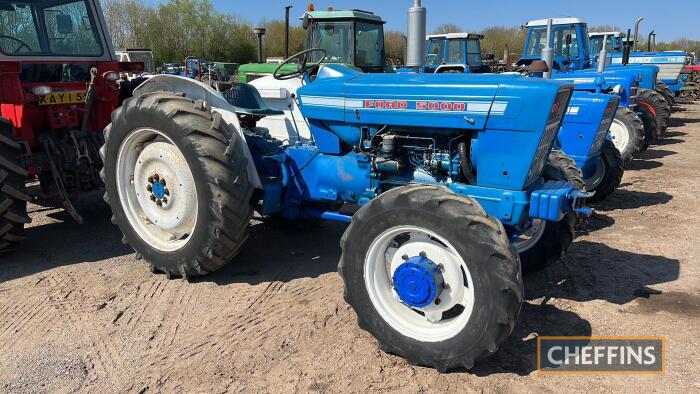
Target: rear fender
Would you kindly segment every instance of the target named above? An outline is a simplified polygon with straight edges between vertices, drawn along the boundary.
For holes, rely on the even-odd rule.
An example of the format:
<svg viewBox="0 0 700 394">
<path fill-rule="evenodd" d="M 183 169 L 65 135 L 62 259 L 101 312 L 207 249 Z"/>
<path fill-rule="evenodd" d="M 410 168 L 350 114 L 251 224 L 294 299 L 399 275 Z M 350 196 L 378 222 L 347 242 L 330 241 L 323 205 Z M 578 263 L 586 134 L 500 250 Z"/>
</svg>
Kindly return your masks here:
<svg viewBox="0 0 700 394">
<path fill-rule="evenodd" d="M 235 130 L 243 141 L 246 140 L 234 109 L 221 94 L 208 85 L 196 80 L 178 76 L 168 75 L 157 75 L 149 79 L 134 90 L 134 96 L 157 92 L 161 92 L 184 93 L 186 97 L 196 100 L 203 100 L 212 113 L 219 113 L 224 121 Z M 249 178 L 256 188 L 262 188 L 262 184 L 254 164 L 252 156 L 246 144 L 243 149 L 248 160 L 248 172 Z"/>
</svg>

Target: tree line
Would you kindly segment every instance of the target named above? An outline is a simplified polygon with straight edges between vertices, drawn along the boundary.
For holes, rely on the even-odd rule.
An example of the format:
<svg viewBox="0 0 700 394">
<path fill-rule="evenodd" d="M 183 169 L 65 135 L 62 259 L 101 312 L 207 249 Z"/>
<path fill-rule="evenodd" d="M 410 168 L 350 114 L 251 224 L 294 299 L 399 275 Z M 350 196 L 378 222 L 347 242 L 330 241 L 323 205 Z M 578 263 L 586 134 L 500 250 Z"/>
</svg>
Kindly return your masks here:
<svg viewBox="0 0 700 394">
<path fill-rule="evenodd" d="M 156 65 L 167 63 L 180 63 L 188 56 L 202 57 L 212 61 L 233 62 L 242 64 L 257 61 L 257 38 L 253 32 L 254 25 L 239 16 L 215 11 L 211 0 L 167 0 L 151 6 L 136 0 L 106 0 L 103 5 L 107 24 L 116 48 L 147 48 L 152 49 Z M 493 53 L 497 59 L 501 59 L 507 50 L 512 61 L 521 55 L 525 40 L 524 31 L 518 27 L 490 27 L 481 31 L 485 36 L 481 43 L 483 52 Z M 259 24 L 267 29 L 263 42 L 264 57 L 284 56 L 284 20 L 273 19 Z M 403 32 L 388 29 L 385 33 L 385 53 L 390 64 L 397 66 L 403 63 L 405 52 L 406 38 Z M 290 53 L 300 52 L 305 47 L 305 31 L 294 18 L 290 27 Z M 667 43 L 657 43 L 657 50 L 678 49 L 700 52 L 700 41 L 682 39 Z M 432 33 L 449 33 L 469 30 L 454 24 L 442 24 Z M 611 28 L 611 26 L 591 27 L 592 31 Z M 284 14 L 281 8 L 278 14 Z"/>
</svg>

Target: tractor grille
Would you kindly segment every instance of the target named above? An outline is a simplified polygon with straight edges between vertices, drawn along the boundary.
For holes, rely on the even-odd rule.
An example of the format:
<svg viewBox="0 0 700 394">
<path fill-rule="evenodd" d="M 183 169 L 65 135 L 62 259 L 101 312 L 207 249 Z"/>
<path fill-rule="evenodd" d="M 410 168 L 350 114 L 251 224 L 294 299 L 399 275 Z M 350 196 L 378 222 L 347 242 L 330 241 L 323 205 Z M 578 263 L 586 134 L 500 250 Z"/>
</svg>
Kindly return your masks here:
<svg viewBox="0 0 700 394">
<path fill-rule="evenodd" d="M 526 180 L 526 185 L 529 185 L 539 178 L 542 172 L 555 138 L 561 126 L 562 121 L 567 108 L 572 91 L 572 87 L 562 87 L 559 91 L 552 107 L 546 127 L 539 144 L 533 161 Z"/>
<path fill-rule="evenodd" d="M 633 111 L 634 111 L 637 103 L 637 98 L 639 82 L 634 82 L 631 87 L 629 101 L 629 109 Z"/>
<path fill-rule="evenodd" d="M 603 118 L 601 122 L 594 141 L 589 152 L 589 156 L 596 154 L 600 151 L 601 148 L 614 117 L 615 111 L 619 103 L 619 99 L 615 98 L 611 98 L 606 108 Z"/>
</svg>

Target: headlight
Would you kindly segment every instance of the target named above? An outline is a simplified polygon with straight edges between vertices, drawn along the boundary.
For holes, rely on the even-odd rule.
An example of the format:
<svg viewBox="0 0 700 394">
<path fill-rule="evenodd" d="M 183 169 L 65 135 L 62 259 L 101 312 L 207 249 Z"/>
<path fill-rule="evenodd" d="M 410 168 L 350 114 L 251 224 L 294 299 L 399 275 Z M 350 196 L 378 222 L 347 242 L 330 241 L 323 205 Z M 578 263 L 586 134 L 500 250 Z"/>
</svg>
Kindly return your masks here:
<svg viewBox="0 0 700 394">
<path fill-rule="evenodd" d="M 613 87 L 613 91 L 616 95 L 621 96 L 625 91 L 624 87 L 620 84 L 618 84 Z"/>
<path fill-rule="evenodd" d="M 36 86 L 32 88 L 32 92 L 34 95 L 41 96 L 45 96 L 51 93 L 53 89 L 49 86 L 40 85 L 42 86 Z"/>
<path fill-rule="evenodd" d="M 108 72 L 102 75 L 108 81 L 112 82 L 116 81 L 120 79 L 120 77 L 119 73 L 115 72 Z"/>
</svg>

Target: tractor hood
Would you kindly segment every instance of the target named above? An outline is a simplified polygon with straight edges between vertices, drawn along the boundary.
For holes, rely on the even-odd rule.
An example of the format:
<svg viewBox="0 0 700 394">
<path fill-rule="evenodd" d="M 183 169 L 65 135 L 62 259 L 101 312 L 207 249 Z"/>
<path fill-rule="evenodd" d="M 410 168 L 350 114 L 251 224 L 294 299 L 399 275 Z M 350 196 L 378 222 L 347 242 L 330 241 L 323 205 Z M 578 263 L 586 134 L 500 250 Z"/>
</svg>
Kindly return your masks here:
<svg viewBox="0 0 700 394">
<path fill-rule="evenodd" d="M 356 124 L 370 124 L 419 127 L 433 127 L 482 130 L 492 121 L 498 128 L 501 124 L 508 124 L 509 129 L 530 131 L 540 129 L 549 115 L 549 107 L 544 107 L 546 101 L 550 105 L 564 82 L 545 80 L 536 80 L 515 75 L 477 74 L 367 74 L 343 65 L 326 65 L 320 69 L 315 81 L 298 90 L 302 111 L 307 118 Z"/>
</svg>

